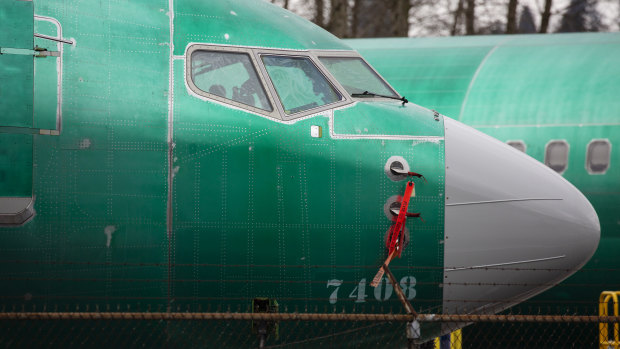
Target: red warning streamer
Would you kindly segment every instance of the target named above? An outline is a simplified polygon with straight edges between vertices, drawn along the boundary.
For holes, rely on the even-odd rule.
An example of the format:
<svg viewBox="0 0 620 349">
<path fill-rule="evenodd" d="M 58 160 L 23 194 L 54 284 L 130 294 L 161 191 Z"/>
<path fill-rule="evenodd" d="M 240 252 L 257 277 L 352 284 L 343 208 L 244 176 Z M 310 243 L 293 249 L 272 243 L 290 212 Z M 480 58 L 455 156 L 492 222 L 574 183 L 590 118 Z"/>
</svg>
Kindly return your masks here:
<svg viewBox="0 0 620 349">
<path fill-rule="evenodd" d="M 414 184 L 411 180 L 407 184 L 404 196 L 403 196 L 400 209 L 395 224 L 391 226 L 389 235 L 390 239 L 388 239 L 386 248 L 388 248 L 389 254 L 396 252 L 396 256 L 399 257 L 401 256 L 404 238 L 404 233 L 408 207 L 412 192 L 413 192 Z"/>
<path fill-rule="evenodd" d="M 405 226 L 407 215 L 407 211 L 412 192 L 414 188 L 414 183 L 408 180 L 405 192 L 401 202 L 401 206 L 395 224 L 391 225 L 386 244 L 387 249 L 388 247 L 388 257 L 383 265 L 388 265 L 394 256 L 401 257 L 403 247 L 404 239 Z M 376 287 L 385 273 L 383 266 L 382 266 L 371 282 L 371 286 Z"/>
</svg>

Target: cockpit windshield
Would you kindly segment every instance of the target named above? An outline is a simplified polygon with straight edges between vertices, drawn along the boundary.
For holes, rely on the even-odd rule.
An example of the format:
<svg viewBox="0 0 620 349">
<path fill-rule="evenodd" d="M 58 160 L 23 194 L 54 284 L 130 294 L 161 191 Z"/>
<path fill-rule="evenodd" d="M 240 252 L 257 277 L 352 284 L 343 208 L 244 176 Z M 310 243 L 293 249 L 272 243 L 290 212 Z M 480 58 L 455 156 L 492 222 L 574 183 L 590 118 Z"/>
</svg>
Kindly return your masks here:
<svg viewBox="0 0 620 349">
<path fill-rule="evenodd" d="M 267 72 L 282 103 L 285 113 L 289 115 L 340 101 L 341 97 L 309 58 L 305 57 L 299 57 L 268 55 L 263 55 L 262 59 Z"/>
<path fill-rule="evenodd" d="M 358 96 L 362 95 L 375 96 L 383 95 L 395 98 L 399 97 L 394 90 L 359 57 L 319 57 L 319 59 L 329 71 L 347 91 L 349 94 Z"/>
</svg>

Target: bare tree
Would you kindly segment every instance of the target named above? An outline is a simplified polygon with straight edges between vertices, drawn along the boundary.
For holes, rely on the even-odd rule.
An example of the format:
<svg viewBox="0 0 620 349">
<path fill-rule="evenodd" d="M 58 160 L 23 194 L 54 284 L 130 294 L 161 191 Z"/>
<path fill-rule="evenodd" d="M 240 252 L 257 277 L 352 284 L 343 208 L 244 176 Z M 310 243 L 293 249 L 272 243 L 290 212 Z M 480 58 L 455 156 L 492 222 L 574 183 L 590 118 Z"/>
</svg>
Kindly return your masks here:
<svg viewBox="0 0 620 349">
<path fill-rule="evenodd" d="M 539 32 L 542 33 L 547 33 L 549 25 L 551 14 L 552 0 L 545 0 L 545 4 L 543 13 L 541 15 L 541 23 Z"/>
<path fill-rule="evenodd" d="M 409 12 L 411 8 L 411 4 L 409 0 L 398 0 L 393 2 L 392 14 L 394 19 L 393 26 L 393 36 L 407 37 L 409 30 Z"/>
<path fill-rule="evenodd" d="M 386 22 L 386 18 L 388 18 L 388 7 L 383 3 L 378 3 L 374 0 L 355 0 L 353 11 L 352 31 L 355 37 L 386 37 L 391 35 Z"/>
<path fill-rule="evenodd" d="M 457 30 L 459 23 L 459 21 L 463 15 L 464 7 L 464 0 L 458 0 L 458 3 L 457 8 L 454 13 L 454 17 L 452 27 L 450 33 L 452 36 L 456 35 Z"/>
<path fill-rule="evenodd" d="M 318 25 L 322 27 L 324 27 L 325 26 L 324 21 L 325 23 L 324 12 L 324 0 L 315 0 L 315 12 L 313 22 Z"/>
<path fill-rule="evenodd" d="M 518 31 L 520 33 L 536 33 L 536 24 L 530 7 L 526 5 L 522 9 L 519 22 Z"/>
<path fill-rule="evenodd" d="M 513 34 L 517 32 L 517 12 L 518 0 L 509 0 L 508 7 L 507 18 L 506 33 L 509 34 Z"/>
<path fill-rule="evenodd" d="M 570 4 L 566 11 L 562 17 L 559 32 L 582 32 L 587 31 L 586 26 L 586 18 L 588 10 L 588 0 L 571 0 Z"/>
<path fill-rule="evenodd" d="M 361 10 L 361 0 L 354 0 L 352 11 L 352 15 L 351 32 L 352 37 L 359 37 L 359 25 Z"/>
<path fill-rule="evenodd" d="M 466 22 L 466 35 L 474 35 L 475 33 L 475 26 L 474 28 L 475 20 L 475 0 L 467 0 L 467 7 L 465 12 Z"/>
<path fill-rule="evenodd" d="M 559 32 L 575 32 L 598 31 L 602 29 L 606 29 L 601 20 L 601 15 L 596 8 L 598 0 L 571 0 L 570 4 L 566 9 L 562 17 Z"/>
<path fill-rule="evenodd" d="M 336 36 L 340 38 L 344 38 L 349 36 L 349 23 L 348 19 L 349 15 L 349 6 L 347 0 L 331 0 L 330 16 L 326 29 Z"/>
<path fill-rule="evenodd" d="M 388 1 L 366 0 L 354 0 L 354 5 L 352 19 L 352 33 L 354 37 L 381 37 L 408 36 L 409 26 L 409 13 L 412 5 L 409 0 L 392 0 Z"/>
</svg>

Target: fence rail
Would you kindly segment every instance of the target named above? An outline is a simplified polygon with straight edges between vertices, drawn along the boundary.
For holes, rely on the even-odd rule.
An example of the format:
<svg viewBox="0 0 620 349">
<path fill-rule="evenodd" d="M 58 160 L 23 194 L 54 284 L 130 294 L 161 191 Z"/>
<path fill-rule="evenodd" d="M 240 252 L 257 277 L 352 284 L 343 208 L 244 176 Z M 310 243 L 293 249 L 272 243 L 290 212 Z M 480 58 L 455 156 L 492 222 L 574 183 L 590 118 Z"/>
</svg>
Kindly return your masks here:
<svg viewBox="0 0 620 349">
<path fill-rule="evenodd" d="M 267 313 L 235 312 L 192 312 L 64 311 L 16 311 L 0 312 L 0 347 L 13 348 L 100 348 L 118 347 L 180 348 L 209 347 L 232 348 L 368 348 L 384 347 L 438 348 L 440 342 L 445 344 L 446 338 L 434 339 L 441 335 L 455 331 L 459 334 L 448 337 L 449 347 L 442 344 L 441 348 L 472 349 L 493 347 L 510 348 L 616 348 L 620 316 L 564 315 L 522 314 L 420 314 L 416 315 L 391 313 L 317 313 L 289 312 Z M 417 335 L 411 335 L 416 323 L 417 319 Z"/>
<path fill-rule="evenodd" d="M 611 323 L 620 322 L 620 316 L 557 315 L 513 315 L 469 314 L 419 314 L 415 316 L 407 314 L 357 314 L 335 313 L 246 313 L 216 312 L 200 313 L 178 312 L 4 312 L 0 313 L 0 320 L 194 320 L 254 320 L 277 321 L 356 321 L 393 322 L 407 322 L 415 320 L 419 322 L 482 322 L 517 323 L 525 322 L 540 323 Z"/>
</svg>

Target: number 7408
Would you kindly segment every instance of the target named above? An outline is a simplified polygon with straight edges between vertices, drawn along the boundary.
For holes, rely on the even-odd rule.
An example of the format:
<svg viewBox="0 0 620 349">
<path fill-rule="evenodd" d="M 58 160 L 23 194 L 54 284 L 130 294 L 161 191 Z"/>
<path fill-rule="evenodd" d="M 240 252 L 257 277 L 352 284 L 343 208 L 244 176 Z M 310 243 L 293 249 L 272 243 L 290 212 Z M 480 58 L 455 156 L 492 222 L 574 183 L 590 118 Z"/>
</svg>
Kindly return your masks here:
<svg viewBox="0 0 620 349">
<path fill-rule="evenodd" d="M 374 296 L 377 301 L 385 301 L 389 299 L 393 293 L 393 289 L 392 285 L 387 278 L 383 278 L 374 289 Z M 416 278 L 413 276 L 404 276 L 399 283 L 409 301 L 415 298 L 416 294 L 415 285 L 416 287 Z M 349 298 L 354 298 L 356 303 L 362 303 L 366 302 L 367 294 L 366 296 L 367 279 L 363 277 L 350 293 Z M 327 281 L 327 288 L 333 288 L 333 290 L 329 297 L 330 304 L 336 304 L 338 300 L 338 293 L 343 283 L 343 280 L 333 279 Z"/>
</svg>

